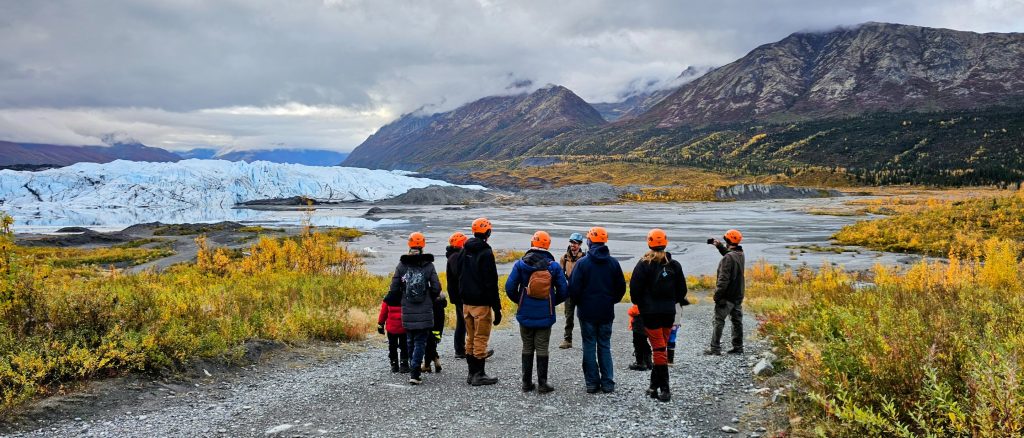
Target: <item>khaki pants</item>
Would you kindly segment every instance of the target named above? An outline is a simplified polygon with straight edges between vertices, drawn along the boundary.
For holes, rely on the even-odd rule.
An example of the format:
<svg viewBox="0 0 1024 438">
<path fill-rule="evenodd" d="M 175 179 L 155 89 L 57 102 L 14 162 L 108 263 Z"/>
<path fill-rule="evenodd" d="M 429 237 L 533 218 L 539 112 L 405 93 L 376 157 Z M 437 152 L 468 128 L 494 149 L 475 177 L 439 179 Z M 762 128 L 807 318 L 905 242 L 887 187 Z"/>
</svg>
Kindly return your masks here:
<svg viewBox="0 0 1024 438">
<path fill-rule="evenodd" d="M 486 358 L 489 339 L 492 326 L 493 317 L 489 306 L 463 305 L 463 316 L 465 321 L 466 331 L 465 351 L 467 356 L 473 356 L 479 359 Z"/>
</svg>

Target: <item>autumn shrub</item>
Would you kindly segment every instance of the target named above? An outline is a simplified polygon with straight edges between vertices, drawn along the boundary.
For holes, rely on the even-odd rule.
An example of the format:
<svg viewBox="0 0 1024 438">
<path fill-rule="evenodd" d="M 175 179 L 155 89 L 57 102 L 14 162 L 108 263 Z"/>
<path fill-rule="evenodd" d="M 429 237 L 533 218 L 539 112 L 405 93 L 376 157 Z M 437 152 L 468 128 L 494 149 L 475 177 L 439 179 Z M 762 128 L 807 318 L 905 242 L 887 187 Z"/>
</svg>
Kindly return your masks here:
<svg viewBox="0 0 1024 438">
<path fill-rule="evenodd" d="M 59 263 L 53 259 L 71 254 L 82 260 L 92 260 L 91 253 L 104 254 L 103 250 L 48 250 L 21 248 L 10 244 L 9 221 L 0 235 L 0 352 L 0 411 L 6 410 L 34 396 L 47 393 L 68 382 L 129 371 L 156 371 L 174 368 L 200 357 L 232 360 L 241 357 L 247 339 L 268 339 L 294 343 L 309 340 L 345 340 L 361 337 L 377 323 L 368 312 L 374 310 L 389 285 L 388 278 L 371 275 L 362 269 L 361 260 L 324 233 L 305 232 L 296 240 L 262 239 L 243 253 L 210 246 L 203 236 L 197 239 L 200 248 L 196 263 L 176 265 L 160 272 L 125 273 L 96 265 Z M 144 249 L 127 248 L 128 254 Z"/>
<path fill-rule="evenodd" d="M 813 418 L 808 431 L 825 436 L 1020 436 L 1024 431 L 1024 371 L 1021 367 L 1024 342 L 1024 266 L 1020 259 L 1021 243 L 1012 240 L 993 238 L 982 241 L 979 257 L 921 262 L 904 270 L 880 265 L 864 276 L 828 264 L 816 273 L 771 269 L 762 264 L 748 274 L 748 301 L 762 319 L 761 330 L 783 354 L 785 361 L 795 370 L 800 388 L 807 391 L 806 404 L 800 406 Z"/>
</svg>

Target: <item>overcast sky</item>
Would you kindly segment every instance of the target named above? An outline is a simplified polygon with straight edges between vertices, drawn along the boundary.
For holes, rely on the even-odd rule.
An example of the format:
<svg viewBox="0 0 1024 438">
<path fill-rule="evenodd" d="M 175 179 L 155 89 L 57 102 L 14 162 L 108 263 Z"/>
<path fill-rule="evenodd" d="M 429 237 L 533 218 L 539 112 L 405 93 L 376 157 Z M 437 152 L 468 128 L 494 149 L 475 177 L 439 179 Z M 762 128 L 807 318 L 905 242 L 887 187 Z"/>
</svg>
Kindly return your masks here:
<svg viewBox="0 0 1024 438">
<path fill-rule="evenodd" d="M 548 83 L 563 84 L 590 102 L 612 101 L 640 84 L 670 80 L 688 66 L 718 66 L 732 61 L 761 44 L 776 41 L 795 31 L 822 30 L 874 20 L 984 32 L 1024 32 L 1024 0 L 884 0 L 530 1 L 472 0 L 430 1 L 354 0 L 144 0 L 0 0 L 0 140 L 97 145 L 104 134 L 119 133 L 151 145 L 176 150 L 203 147 L 245 149 L 274 147 L 351 150 L 383 124 L 416 109 L 446 110 L 483 96 L 507 92 L 511 84 L 530 81 L 536 88 Z"/>
</svg>

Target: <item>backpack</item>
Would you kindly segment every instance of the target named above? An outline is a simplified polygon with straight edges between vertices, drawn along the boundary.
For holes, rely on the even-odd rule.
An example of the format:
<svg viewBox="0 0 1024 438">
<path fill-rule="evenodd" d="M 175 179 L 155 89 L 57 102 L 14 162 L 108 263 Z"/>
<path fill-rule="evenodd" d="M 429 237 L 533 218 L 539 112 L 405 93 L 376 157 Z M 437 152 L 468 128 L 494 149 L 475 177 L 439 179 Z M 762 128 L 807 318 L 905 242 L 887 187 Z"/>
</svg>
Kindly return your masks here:
<svg viewBox="0 0 1024 438">
<path fill-rule="evenodd" d="M 549 300 L 552 283 L 552 275 L 546 268 L 535 271 L 531 274 L 527 282 L 526 291 L 527 295 L 531 298 L 545 300 Z"/>
<path fill-rule="evenodd" d="M 405 299 L 411 303 L 421 303 L 425 301 L 427 297 L 428 281 L 423 268 L 419 267 L 409 267 L 406 273 L 403 275 L 402 280 L 405 286 L 404 295 Z"/>
<path fill-rule="evenodd" d="M 671 301 L 675 300 L 675 284 L 676 278 L 679 274 L 674 270 L 671 263 L 662 265 L 657 270 L 650 288 L 650 295 L 653 300 L 667 300 Z"/>
</svg>

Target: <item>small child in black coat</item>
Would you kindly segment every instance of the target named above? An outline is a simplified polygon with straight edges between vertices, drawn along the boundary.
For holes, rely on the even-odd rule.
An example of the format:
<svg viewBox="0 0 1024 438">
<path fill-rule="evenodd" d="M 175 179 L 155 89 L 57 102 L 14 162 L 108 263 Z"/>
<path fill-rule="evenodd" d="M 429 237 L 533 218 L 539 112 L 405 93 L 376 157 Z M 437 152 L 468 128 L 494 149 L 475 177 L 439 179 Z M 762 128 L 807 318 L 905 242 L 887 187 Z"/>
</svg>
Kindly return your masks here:
<svg viewBox="0 0 1024 438">
<path fill-rule="evenodd" d="M 430 363 L 432 360 L 434 364 L 434 371 L 439 373 L 443 370 L 437 348 L 441 340 L 445 323 L 445 309 L 448 305 L 445 293 L 441 293 L 439 297 L 434 302 L 433 314 L 434 318 L 434 323 L 431 334 L 428 339 L 423 363 L 420 370 L 426 372 L 431 372 Z"/>
<path fill-rule="evenodd" d="M 630 318 L 630 326 L 633 336 L 633 342 L 635 362 L 629 366 L 629 370 L 644 371 L 653 369 L 653 359 L 652 352 L 642 317 L 640 316 L 638 306 L 634 304 L 628 311 Z"/>
</svg>

